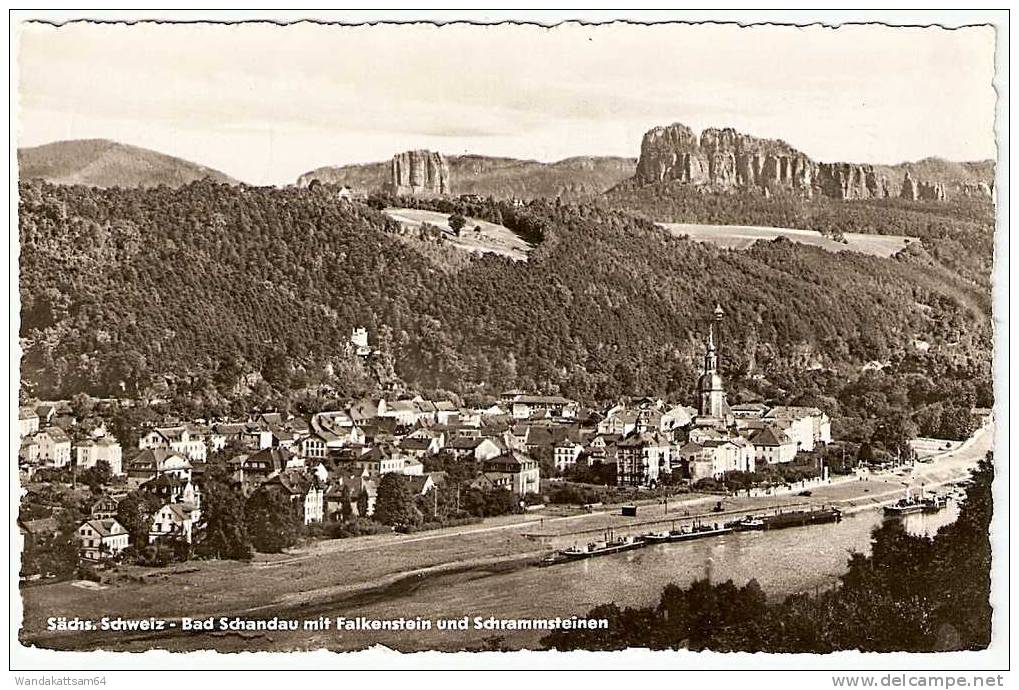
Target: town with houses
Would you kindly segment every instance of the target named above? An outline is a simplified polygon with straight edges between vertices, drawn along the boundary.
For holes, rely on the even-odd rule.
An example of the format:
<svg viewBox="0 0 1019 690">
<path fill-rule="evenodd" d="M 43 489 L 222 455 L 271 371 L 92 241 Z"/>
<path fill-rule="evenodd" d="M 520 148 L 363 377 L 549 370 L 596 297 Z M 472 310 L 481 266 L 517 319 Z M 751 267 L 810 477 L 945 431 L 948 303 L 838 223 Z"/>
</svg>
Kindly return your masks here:
<svg viewBox="0 0 1019 690">
<path fill-rule="evenodd" d="M 599 412 L 564 397 L 511 390 L 502 393 L 497 403 L 483 409 L 459 407 L 451 401 L 422 398 L 352 400 L 347 408 L 322 411 L 307 418 L 263 411 L 235 420 L 180 420 L 139 430 L 137 448 L 122 448 L 100 419 L 87 434 L 74 433 L 79 423 L 65 402 L 21 406 L 19 466 L 23 485 L 30 486 L 49 470 L 71 470 L 73 479 L 104 463 L 111 477 L 77 531 L 82 561 L 97 562 L 112 558 L 129 546 L 129 530 L 117 521 L 118 501 L 131 491 L 143 491 L 160 505 L 152 514 L 147 539 L 151 545 L 169 539 L 193 544 L 203 537 L 202 480 L 211 458 L 225 454 L 232 485 L 246 498 L 258 492 L 278 492 L 293 504 L 305 526 L 339 519 L 344 515 L 372 518 L 382 476 L 398 475 L 413 496 L 424 496 L 445 486 L 447 472 L 432 468 L 452 464 L 467 469 L 472 478 L 466 488 L 508 492 L 522 506 L 540 500 L 543 479 L 567 477 L 583 468 L 602 467 L 606 485 L 649 489 L 665 484 L 693 485 L 704 479 L 719 479 L 731 472 L 754 472 L 759 466 L 792 463 L 800 452 L 810 452 L 831 442 L 831 421 L 819 408 L 770 406 L 760 403 L 729 405 L 721 375 L 715 329 L 724 315 L 719 306 L 707 333 L 695 407 L 649 398 L 626 401 Z M 54 518 L 19 521 L 28 539 L 56 530 Z M 355 328 L 350 343 L 362 357 L 372 353 L 365 329 Z"/>
</svg>

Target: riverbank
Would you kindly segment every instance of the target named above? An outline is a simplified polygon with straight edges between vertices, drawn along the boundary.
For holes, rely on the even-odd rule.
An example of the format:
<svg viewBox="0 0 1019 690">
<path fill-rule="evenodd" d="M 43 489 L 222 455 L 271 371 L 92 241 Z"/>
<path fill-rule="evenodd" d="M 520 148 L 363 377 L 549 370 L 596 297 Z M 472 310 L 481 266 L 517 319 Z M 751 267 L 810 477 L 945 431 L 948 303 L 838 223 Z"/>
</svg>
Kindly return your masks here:
<svg viewBox="0 0 1019 690">
<path fill-rule="evenodd" d="M 783 531 L 786 536 L 750 535 L 685 546 L 678 552 L 667 545 L 567 566 L 539 569 L 528 564 L 544 552 L 582 540 L 587 532 L 611 529 L 621 534 L 651 531 L 642 523 L 711 518 L 710 508 L 718 498 L 699 496 L 680 503 L 642 505 L 636 519 L 620 516 L 617 510 L 592 513 L 509 516 L 484 523 L 416 535 L 382 535 L 317 543 L 299 552 L 259 559 L 255 562 L 197 561 L 147 572 L 142 582 L 129 581 L 97 589 L 83 589 L 69 582 L 23 589 L 25 612 L 22 641 L 59 649 L 202 649 L 237 650 L 307 648 L 354 649 L 377 640 L 404 648 L 441 648 L 480 641 L 476 633 L 461 637 L 446 632 L 441 639 L 306 631 L 250 637 L 209 633 L 71 633 L 45 630 L 48 616 L 63 616 L 97 620 L 103 616 L 176 620 L 184 616 L 305 617 L 324 615 L 413 616 L 459 618 L 474 611 L 509 617 L 534 615 L 536 610 L 571 616 L 606 601 L 638 603 L 676 576 L 692 577 L 719 568 L 731 546 L 753 548 L 754 557 L 731 566 L 737 578 L 765 567 L 776 552 L 764 544 L 809 558 L 816 551 L 826 560 L 807 578 L 777 572 L 772 578 L 776 591 L 793 590 L 835 578 L 845 566 L 846 549 L 867 548 L 870 520 L 848 519 L 843 526 L 830 525 Z M 816 487 L 809 498 L 794 496 L 724 499 L 726 512 L 762 511 L 799 504 L 837 505 L 857 513 L 899 499 L 906 485 L 928 488 L 962 480 L 992 444 L 993 426 L 983 428 L 967 445 L 928 464 L 919 465 L 909 479 L 892 474 Z"/>
</svg>

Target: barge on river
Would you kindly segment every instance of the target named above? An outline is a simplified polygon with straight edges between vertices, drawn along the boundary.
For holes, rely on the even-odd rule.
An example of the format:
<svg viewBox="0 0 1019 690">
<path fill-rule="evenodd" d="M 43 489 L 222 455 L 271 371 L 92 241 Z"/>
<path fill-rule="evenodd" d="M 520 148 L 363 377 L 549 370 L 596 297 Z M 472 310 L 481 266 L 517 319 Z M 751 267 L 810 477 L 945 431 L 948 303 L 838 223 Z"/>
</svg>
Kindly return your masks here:
<svg viewBox="0 0 1019 690">
<path fill-rule="evenodd" d="M 567 549 L 555 552 L 543 558 L 537 564 L 541 566 L 547 566 L 572 561 L 582 560 L 598 556 L 619 553 L 648 546 L 643 537 L 626 536 L 615 538 L 609 535 L 604 540 L 593 542 L 580 546 L 573 546 Z"/>
<path fill-rule="evenodd" d="M 817 524 L 821 524 L 842 521 L 842 512 L 836 507 L 824 507 L 819 509 L 791 511 L 759 516 L 750 515 L 730 524 L 735 531 L 762 531 Z"/>
<path fill-rule="evenodd" d="M 644 535 L 644 540 L 650 544 L 655 543 L 669 543 L 686 541 L 722 535 L 734 531 L 731 526 L 715 524 L 711 525 L 696 524 L 689 528 L 674 529 L 669 531 L 656 532 Z"/>
</svg>

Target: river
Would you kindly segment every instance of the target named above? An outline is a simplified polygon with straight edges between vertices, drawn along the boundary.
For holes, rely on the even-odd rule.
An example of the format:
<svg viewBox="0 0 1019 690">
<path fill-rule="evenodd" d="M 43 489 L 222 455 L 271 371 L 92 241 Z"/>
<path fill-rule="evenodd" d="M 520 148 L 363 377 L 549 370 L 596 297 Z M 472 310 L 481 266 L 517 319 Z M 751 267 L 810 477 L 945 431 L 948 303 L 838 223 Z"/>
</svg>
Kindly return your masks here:
<svg viewBox="0 0 1019 690">
<path fill-rule="evenodd" d="M 621 606 L 655 604 L 664 586 L 672 582 L 684 586 L 698 578 L 709 577 L 716 582 L 732 579 L 739 586 L 755 578 L 770 597 L 831 587 L 845 571 L 849 555 L 854 551 L 869 553 L 872 530 L 884 519 L 880 510 L 865 510 L 836 523 L 766 532 L 741 532 L 693 542 L 657 545 L 634 551 L 542 568 L 522 563 L 499 565 L 405 580 L 362 601 L 350 600 L 319 611 L 322 615 L 354 617 L 363 616 L 371 619 L 412 618 L 432 619 L 493 616 L 498 619 L 582 616 L 596 605 L 613 602 Z M 536 648 L 542 633 L 509 631 L 481 632 L 476 630 L 412 632 L 343 632 L 332 630 L 313 637 L 310 641 L 331 648 L 358 648 L 366 642 L 380 642 L 405 650 L 430 649 L 457 650 L 489 636 L 501 636 L 501 643 L 510 648 Z M 958 515 L 957 503 L 953 502 L 938 514 L 918 514 L 900 518 L 908 532 L 930 536 Z"/>
</svg>

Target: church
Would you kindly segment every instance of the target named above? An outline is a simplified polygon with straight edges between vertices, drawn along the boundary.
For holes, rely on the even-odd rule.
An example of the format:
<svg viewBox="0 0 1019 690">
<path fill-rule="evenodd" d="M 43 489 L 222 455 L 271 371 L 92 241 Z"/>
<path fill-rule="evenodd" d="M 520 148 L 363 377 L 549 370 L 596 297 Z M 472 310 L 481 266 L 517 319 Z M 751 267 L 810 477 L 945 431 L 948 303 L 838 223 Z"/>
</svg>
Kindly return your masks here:
<svg viewBox="0 0 1019 690">
<path fill-rule="evenodd" d="M 664 473 L 671 473 L 673 481 L 677 475 L 693 484 L 702 479 L 719 479 L 729 472 L 754 472 L 762 465 L 792 462 L 800 452 L 808 452 L 831 441 L 830 421 L 824 411 L 811 407 L 769 406 L 761 402 L 730 406 L 720 366 L 725 312 L 717 305 L 708 326 L 701 374 L 697 381 L 696 408 L 671 407 L 667 424 L 664 402 L 637 401 L 635 410 L 620 405 L 612 408 L 598 425 L 597 436 L 605 446 L 601 454 L 615 459 L 617 484 L 628 486 L 654 486 L 662 482 Z"/>
<path fill-rule="evenodd" d="M 697 394 L 697 414 L 692 421 L 686 444 L 677 451 L 678 458 L 691 482 L 708 477 L 716 478 L 727 472 L 735 471 L 754 472 L 756 467 L 756 452 L 753 444 L 739 433 L 736 420 L 728 402 L 724 382 L 720 372 L 716 328 L 720 339 L 724 312 L 719 304 L 715 309 L 713 322 L 709 325 L 707 342 L 703 362 L 703 372 L 698 381 Z"/>
</svg>

